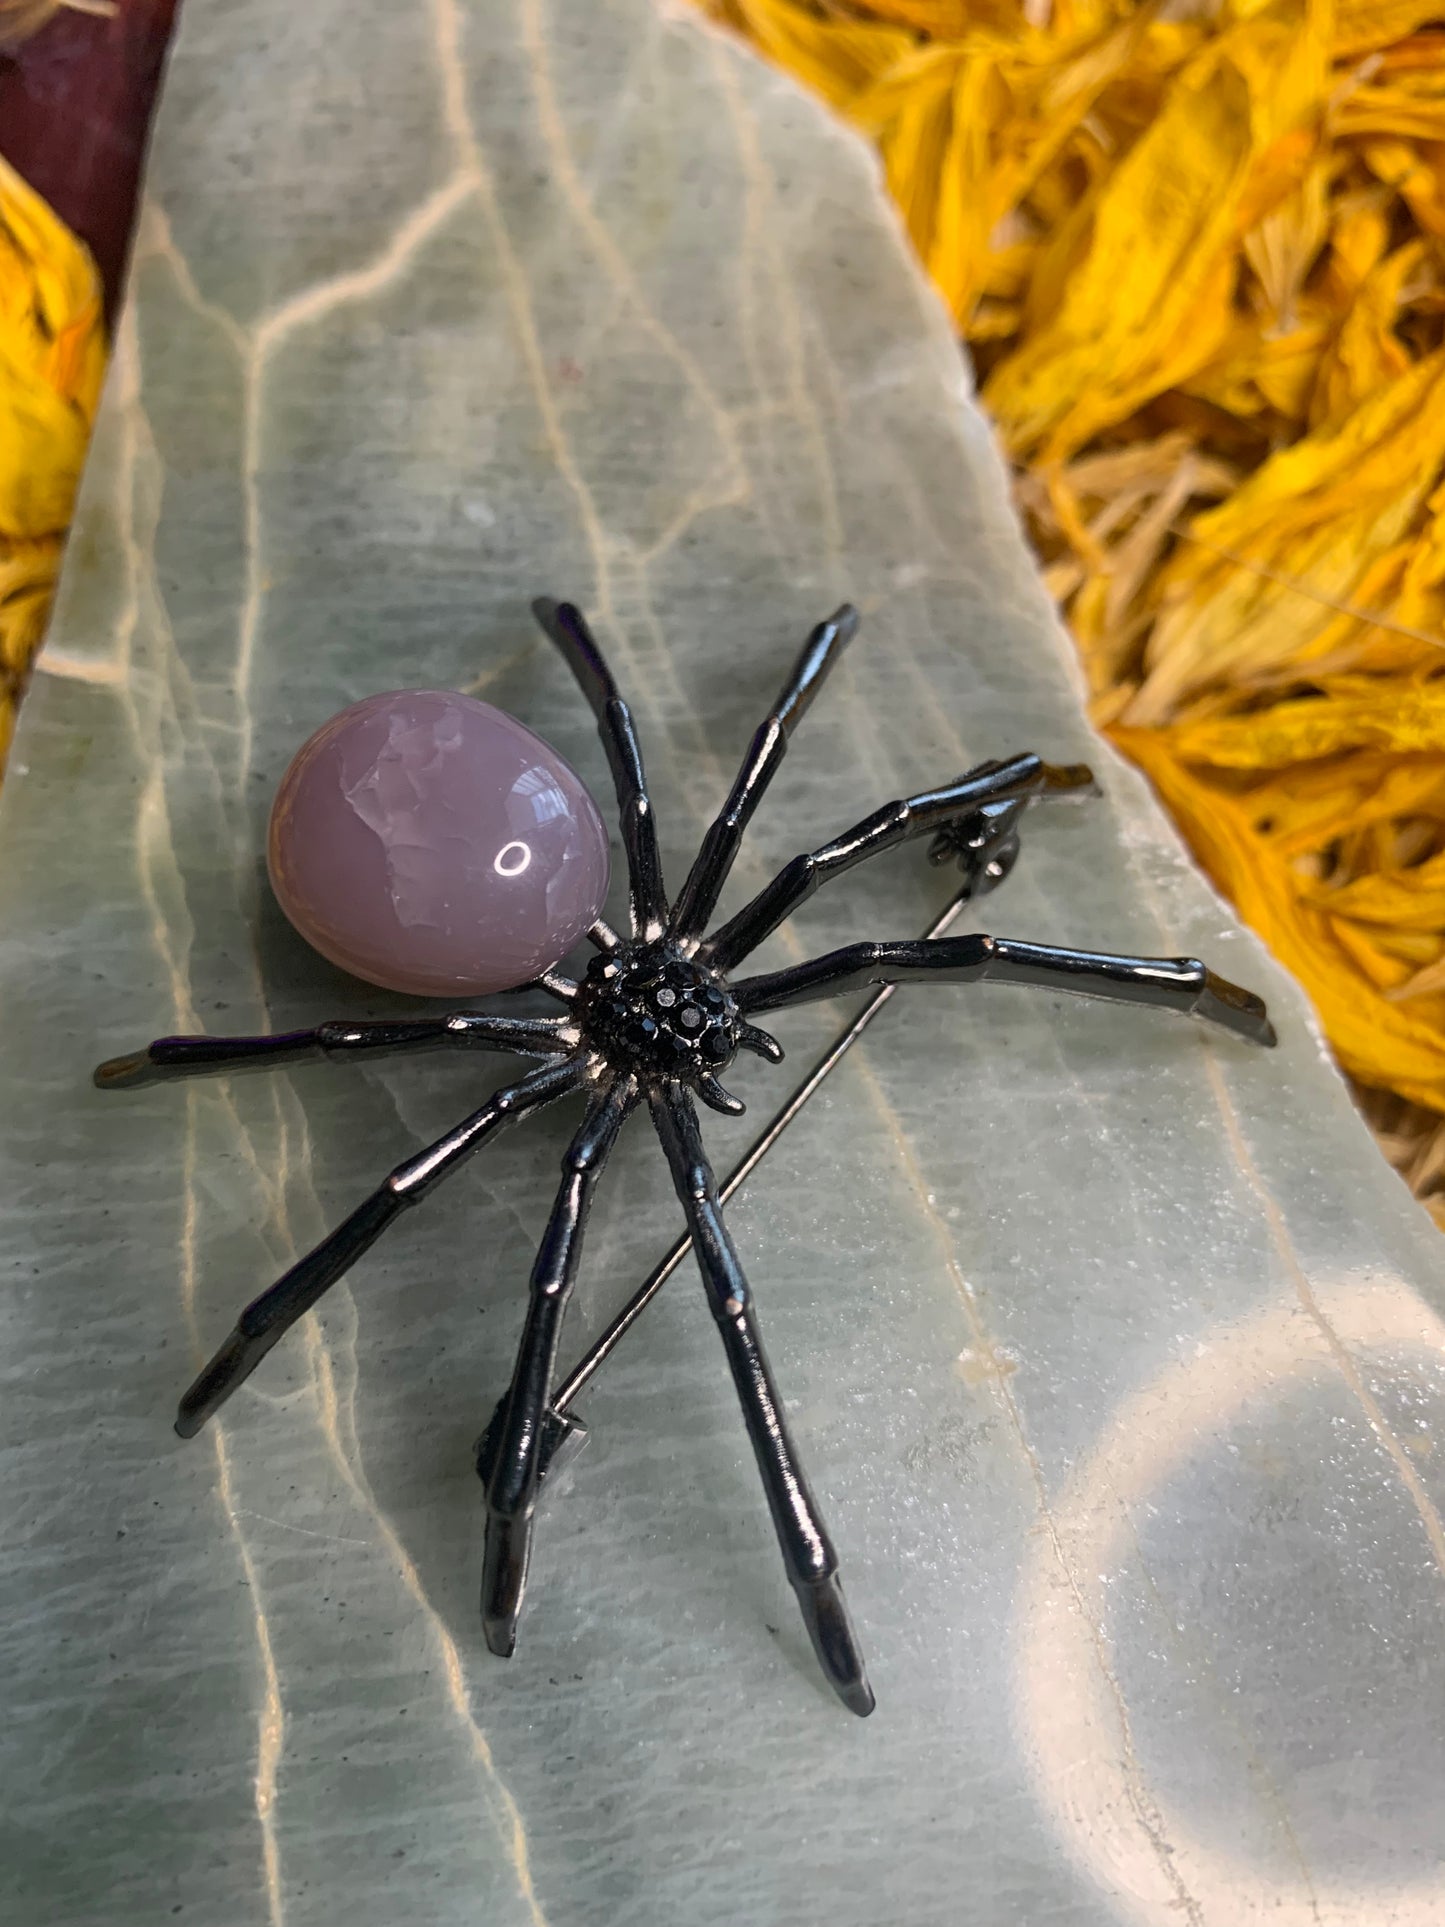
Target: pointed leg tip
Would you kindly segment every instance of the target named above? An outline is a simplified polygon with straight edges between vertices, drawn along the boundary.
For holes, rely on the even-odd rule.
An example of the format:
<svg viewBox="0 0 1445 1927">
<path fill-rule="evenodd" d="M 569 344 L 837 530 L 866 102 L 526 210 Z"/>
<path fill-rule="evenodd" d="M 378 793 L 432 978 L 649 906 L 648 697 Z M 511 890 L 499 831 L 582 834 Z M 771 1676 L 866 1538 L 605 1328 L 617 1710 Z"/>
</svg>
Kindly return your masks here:
<svg viewBox="0 0 1445 1927">
<path fill-rule="evenodd" d="M 1218 976 L 1213 971 L 1206 971 L 1206 987 L 1199 1006 L 1200 1013 L 1211 1021 L 1265 1048 L 1273 1048 L 1278 1042 L 1277 1032 L 1269 1018 L 1265 1001 L 1257 995 Z"/>
<path fill-rule="evenodd" d="M 109 1059 L 97 1066 L 92 1074 L 95 1087 L 104 1090 L 139 1086 L 152 1080 L 153 1068 L 148 1050 Z"/>
<path fill-rule="evenodd" d="M 1044 765 L 1044 789 L 1046 794 L 1053 796 L 1067 796 L 1081 799 L 1101 796 L 1101 786 L 1092 768 L 1083 764 L 1059 766 Z"/>
<path fill-rule="evenodd" d="M 835 1667 L 824 1664 L 829 1683 L 844 1706 L 857 1717 L 866 1718 L 875 1710 L 876 1701 L 860 1656 L 855 1646 L 848 1663 Z"/>
<path fill-rule="evenodd" d="M 865 1718 L 872 1714 L 876 1707 L 876 1700 L 866 1676 L 846 1687 L 839 1685 L 836 1689 L 844 1705 L 858 1717 Z"/>
<path fill-rule="evenodd" d="M 834 1573 L 818 1579 L 795 1580 L 794 1587 L 802 1615 L 821 1668 L 842 1703 L 857 1716 L 866 1717 L 874 1710 L 875 1702 L 840 1581 Z"/>
<path fill-rule="evenodd" d="M 508 1568 L 506 1560 L 495 1565 L 490 1559 L 484 1572 L 481 1609 L 484 1638 L 490 1653 L 501 1658 L 510 1658 L 515 1650 L 521 1603 L 521 1591 L 508 1586 Z"/>
<path fill-rule="evenodd" d="M 494 1518 L 489 1521 L 488 1555 L 483 1576 L 481 1612 L 485 1642 L 490 1652 L 499 1658 L 510 1658 L 515 1650 L 524 1576 L 510 1556 L 514 1550 L 508 1534 L 503 1533 L 503 1544 L 495 1547 L 499 1521 Z"/>
<path fill-rule="evenodd" d="M 496 1657 L 508 1659 L 513 1656 L 516 1644 L 516 1624 L 514 1619 L 488 1617 L 484 1615 L 483 1622 L 484 1638 L 489 1651 Z"/>
<path fill-rule="evenodd" d="M 181 1397 L 174 1428 L 183 1439 L 195 1436 L 260 1363 L 280 1335 L 279 1329 L 259 1338 L 249 1337 L 238 1324 Z"/>
<path fill-rule="evenodd" d="M 221 1400 L 215 1396 L 215 1385 L 212 1369 L 208 1368 L 207 1372 L 187 1389 L 180 1400 L 174 1424 L 175 1434 L 184 1439 L 193 1438 L 201 1431 Z"/>
<path fill-rule="evenodd" d="M 485 1641 L 490 1651 L 498 1657 L 509 1658 L 515 1650 L 516 1634 L 526 1584 L 531 1542 L 531 1517 L 488 1512 L 481 1594 L 481 1612 Z"/>
</svg>

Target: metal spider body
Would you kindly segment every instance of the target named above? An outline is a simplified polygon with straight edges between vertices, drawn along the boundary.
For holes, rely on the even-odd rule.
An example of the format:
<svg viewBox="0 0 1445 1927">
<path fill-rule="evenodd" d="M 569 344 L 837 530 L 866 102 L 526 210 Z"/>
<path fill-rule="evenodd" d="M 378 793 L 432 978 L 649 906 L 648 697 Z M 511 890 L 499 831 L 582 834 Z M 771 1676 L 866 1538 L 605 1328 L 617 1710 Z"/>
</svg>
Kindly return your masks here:
<svg viewBox="0 0 1445 1927">
<path fill-rule="evenodd" d="M 562 1180 L 537 1255 L 511 1385 L 477 1451 L 488 1499 L 481 1614 L 489 1647 L 510 1655 L 524 1590 L 539 1484 L 555 1437 L 549 1434 L 561 1325 L 577 1271 L 590 1201 L 608 1156 L 632 1110 L 646 1103 L 666 1157 L 725 1350 L 787 1570 L 822 1669 L 846 1706 L 866 1715 L 874 1701 L 838 1577 L 837 1558 L 798 1460 L 760 1338 L 752 1292 L 725 1222 L 694 1099 L 731 1114 L 744 1108 L 718 1081 L 740 1048 L 780 1061 L 782 1050 L 751 1018 L 790 1005 L 892 983 L 956 984 L 992 979 L 1189 1012 L 1264 1044 L 1275 1041 L 1262 1002 L 1189 959 L 1153 959 L 1066 950 L 985 935 L 853 944 L 793 968 L 738 979 L 736 969 L 823 881 L 904 840 L 931 831 L 935 862 L 957 858 L 987 886 L 1005 874 L 1017 850 L 1015 818 L 1029 799 L 1093 786 L 1087 769 L 1053 769 L 1031 754 L 981 765 L 949 785 L 888 804 L 818 850 L 798 856 L 728 922 L 704 936 L 749 821 L 782 759 L 792 732 L 858 624 L 848 605 L 814 630 L 753 742 L 675 902 L 665 897 L 653 814 L 633 719 L 579 610 L 543 600 L 533 606 L 591 703 L 614 778 L 629 879 L 631 932 L 624 939 L 600 922 L 589 933 L 598 949 L 580 983 L 550 971 L 538 983 L 566 1006 L 555 1018 L 515 1018 L 463 1011 L 432 1017 L 322 1024 L 317 1029 L 261 1038 L 168 1038 L 96 1070 L 102 1088 L 127 1087 L 181 1074 L 281 1064 L 317 1054 L 336 1057 L 446 1047 L 510 1052 L 542 1060 L 434 1144 L 404 1161 L 343 1223 L 250 1305 L 181 1401 L 176 1430 L 192 1437 L 286 1332 L 397 1218 L 502 1129 L 572 1092 L 586 1095 L 586 1113 L 564 1156 Z"/>
</svg>

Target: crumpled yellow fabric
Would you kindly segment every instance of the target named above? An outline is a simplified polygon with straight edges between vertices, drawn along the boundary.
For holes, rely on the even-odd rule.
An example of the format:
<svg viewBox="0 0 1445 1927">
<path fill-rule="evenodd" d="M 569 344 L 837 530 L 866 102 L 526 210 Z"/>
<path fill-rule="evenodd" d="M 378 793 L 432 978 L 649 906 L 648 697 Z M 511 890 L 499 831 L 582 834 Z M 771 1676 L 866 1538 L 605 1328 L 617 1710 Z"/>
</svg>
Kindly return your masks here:
<svg viewBox="0 0 1445 1927">
<path fill-rule="evenodd" d="M 1392 1157 L 1445 1221 L 1445 6 L 1437 0 L 796 0 L 699 0 L 705 9 L 799 76 L 875 142 L 914 245 L 971 346 L 984 399 L 1015 462 L 1019 500 L 1080 651 L 1096 721 L 1147 773 L 1206 868 L 1307 988 Z"/>
<path fill-rule="evenodd" d="M 106 345 L 100 280 L 90 253 L 10 165 L 0 157 L 0 768 L 9 744 L 21 688 L 41 640 L 104 374 Z"/>
</svg>

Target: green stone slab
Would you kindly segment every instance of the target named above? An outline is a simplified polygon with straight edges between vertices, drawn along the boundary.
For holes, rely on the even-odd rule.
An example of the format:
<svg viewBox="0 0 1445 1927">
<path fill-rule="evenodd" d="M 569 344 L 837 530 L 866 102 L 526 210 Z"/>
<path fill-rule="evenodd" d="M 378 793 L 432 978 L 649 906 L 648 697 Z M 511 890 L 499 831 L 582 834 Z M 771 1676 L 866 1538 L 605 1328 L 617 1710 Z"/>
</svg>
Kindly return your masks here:
<svg viewBox="0 0 1445 1927">
<path fill-rule="evenodd" d="M 868 156 L 812 102 L 693 21 L 631 1 L 187 4 L 157 131 L 132 286 L 48 657 L 24 715 L 0 820 L 0 1313 L 5 1696 L 0 1915 L 21 1927 L 434 1927 L 869 1927 L 1408 1926 L 1445 1917 L 1438 1797 L 1445 1768 L 1441 1243 L 1370 1146 L 1297 993 L 1209 893 L 1143 790 L 1085 727 L 1067 647 L 1009 510 L 1006 478 L 942 311 L 909 258 Z M 512 709 L 606 789 L 591 719 L 526 612 L 547 591 L 590 609 L 638 711 L 675 883 L 803 633 L 846 594 L 866 624 L 761 811 L 725 905 L 874 805 L 1016 748 L 1099 766 L 1104 800 L 1033 821 L 1022 864 L 979 922 L 1019 937 L 1205 958 L 1269 995 L 1283 1040 L 1271 1054 L 1168 1018 L 1007 988 L 901 993 L 733 1210 L 795 1432 L 837 1540 L 880 1704 L 859 1723 L 827 1693 L 796 1620 L 698 1281 L 684 1270 L 584 1403 L 594 1442 L 546 1504 L 517 1656 L 491 1659 L 476 1616 L 482 1517 L 470 1446 L 504 1384 L 569 1118 L 557 1113 L 503 1140 L 381 1243 L 195 1442 L 171 1434 L 175 1398 L 241 1306 L 399 1161 L 482 1101 L 486 1063 L 428 1058 L 100 1095 L 94 1062 L 176 1028 L 239 1032 L 405 1008 L 310 957 L 269 902 L 260 865 L 267 800 L 293 749 L 325 715 L 380 687 L 452 683 Z M 595 1330 L 676 1233 L 678 1216 L 656 1147 L 639 1123 L 599 1196 L 567 1351 Z M 907 851 L 826 889 L 768 949 L 773 962 L 924 926 L 948 883 Z M 777 1019 L 791 1062 L 740 1071 L 750 1118 L 707 1126 L 721 1168 L 838 1022 L 816 1008 Z"/>
</svg>

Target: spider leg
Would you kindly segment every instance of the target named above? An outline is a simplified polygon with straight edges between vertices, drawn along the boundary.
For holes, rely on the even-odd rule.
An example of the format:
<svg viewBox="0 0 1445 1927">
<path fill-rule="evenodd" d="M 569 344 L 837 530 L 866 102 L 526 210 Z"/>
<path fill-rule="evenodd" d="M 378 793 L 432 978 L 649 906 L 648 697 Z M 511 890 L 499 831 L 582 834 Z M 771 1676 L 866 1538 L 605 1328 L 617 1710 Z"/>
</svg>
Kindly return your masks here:
<svg viewBox="0 0 1445 1927">
<path fill-rule="evenodd" d="M 988 804 L 1079 788 L 1092 779 L 1078 769 L 1054 769 L 1030 753 L 1004 761 L 983 764 L 944 788 L 890 802 L 817 851 L 797 855 L 764 889 L 702 944 L 699 957 L 714 969 L 727 973 L 761 943 L 829 878 L 911 837 L 937 829 L 952 819 L 980 812 Z"/>
<path fill-rule="evenodd" d="M 1049 769 L 1049 781 L 1039 796 L 1014 798 L 1002 803 L 985 803 L 981 808 L 945 822 L 931 839 L 926 855 L 933 866 L 954 862 L 974 885 L 973 896 L 985 894 L 1005 878 L 1017 859 L 1020 847 L 1021 818 L 1033 802 L 1043 799 L 1078 801 L 1102 794 L 1088 766 L 1078 765 Z M 976 777 L 995 765 L 982 764 L 969 773 Z"/>
<path fill-rule="evenodd" d="M 1143 957 L 1072 950 L 980 934 L 937 940 L 857 943 L 788 969 L 742 980 L 731 987 L 741 1011 L 755 1013 L 850 993 L 877 984 L 918 982 L 946 984 L 987 980 L 1061 990 L 1106 1000 L 1165 1008 L 1200 1017 L 1264 1046 L 1277 1042 L 1263 999 L 1217 975 L 1196 959 Z"/>
<path fill-rule="evenodd" d="M 448 1047 L 500 1050 L 524 1056 L 551 1057 L 570 1049 L 578 1041 L 575 1027 L 565 1018 L 521 1019 L 458 1011 L 438 1017 L 326 1022 L 312 1029 L 267 1036 L 243 1037 L 180 1036 L 157 1039 L 140 1052 L 106 1061 L 96 1068 L 93 1081 L 101 1089 L 131 1088 L 191 1074 L 224 1073 L 277 1066 L 314 1057 L 379 1056 Z"/>
<path fill-rule="evenodd" d="M 592 1194 L 621 1129 L 639 1096 L 634 1079 L 624 1076 L 613 1079 L 593 1101 L 564 1158 L 562 1182 L 533 1267 L 528 1308 L 496 1448 L 488 1473 L 486 1545 L 482 1591 L 482 1614 L 487 1645 L 496 1655 L 511 1656 L 527 1573 L 548 1408 L 562 1323 L 576 1276 Z"/>
<path fill-rule="evenodd" d="M 670 934 L 684 943 L 698 936 L 709 922 L 734 861 L 749 822 L 784 757 L 791 734 L 858 627 L 858 611 L 846 603 L 812 631 L 767 717 L 755 734 L 722 811 L 710 827 L 671 913 Z"/>
<path fill-rule="evenodd" d="M 716 1182 L 704 1150 L 696 1110 L 685 1088 L 671 1079 L 649 1095 L 653 1116 L 687 1219 L 710 1304 L 721 1335 L 789 1577 L 820 1664 L 843 1703 L 860 1716 L 872 1712 L 874 1700 L 837 1574 L 837 1558 L 795 1455 L 753 1315 L 751 1293 L 722 1214 Z"/>
<path fill-rule="evenodd" d="M 532 989 L 546 993 L 564 1004 L 569 1004 L 577 998 L 578 986 L 576 981 L 554 969 L 543 972 L 529 983 L 516 987 L 520 989 Z"/>
<path fill-rule="evenodd" d="M 668 913 L 652 806 L 646 783 L 642 755 L 632 715 L 581 612 L 573 605 L 539 597 L 532 605 L 537 621 L 560 650 L 593 711 L 613 777 L 619 809 L 621 834 L 628 863 L 633 936 L 660 936 Z"/>
<path fill-rule="evenodd" d="M 181 1437 L 192 1437 L 244 1381 L 290 1327 L 337 1281 L 402 1211 L 422 1200 L 432 1188 L 500 1129 L 579 1087 L 589 1074 L 586 1059 L 569 1057 L 535 1070 L 511 1086 L 499 1090 L 486 1105 L 425 1150 L 401 1163 L 355 1211 L 276 1282 L 242 1311 L 234 1329 L 183 1396 L 174 1428 Z"/>
</svg>

